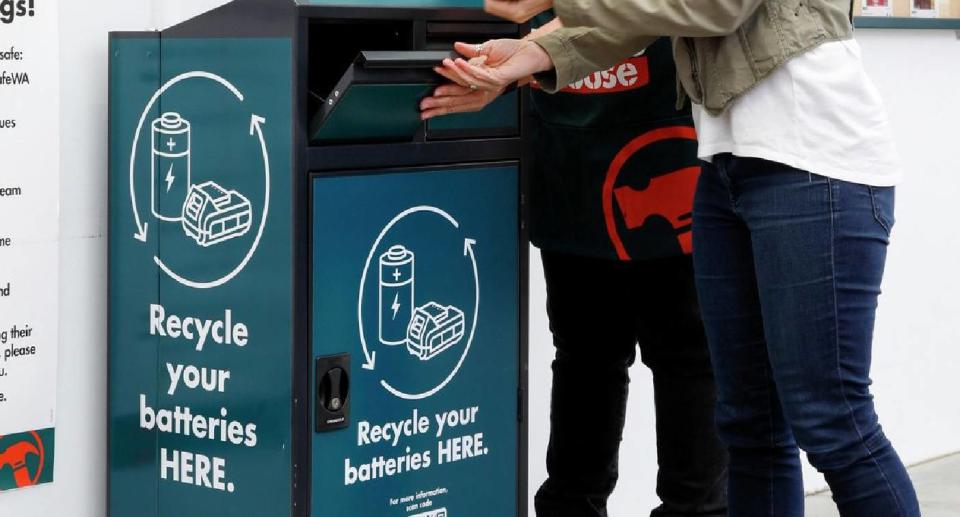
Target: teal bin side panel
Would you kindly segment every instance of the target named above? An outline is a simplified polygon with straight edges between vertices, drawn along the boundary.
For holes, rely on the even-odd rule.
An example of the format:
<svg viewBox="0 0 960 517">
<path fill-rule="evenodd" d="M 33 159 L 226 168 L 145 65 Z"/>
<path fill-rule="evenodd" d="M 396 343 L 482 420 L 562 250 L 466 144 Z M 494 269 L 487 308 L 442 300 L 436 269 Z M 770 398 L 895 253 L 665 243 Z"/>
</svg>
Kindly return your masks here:
<svg viewBox="0 0 960 517">
<path fill-rule="evenodd" d="M 145 246 L 132 238 L 122 246 L 153 250 L 123 257 L 153 276 L 154 291 L 132 293 L 123 300 L 135 330 L 153 332 L 152 360 L 122 374 L 136 379 L 132 389 L 115 403 L 124 412 L 141 417 L 126 424 L 122 431 L 138 448 L 149 448 L 150 467 L 134 488 L 151 485 L 153 506 L 128 512 L 112 507 L 113 515 L 156 515 L 161 517 L 259 515 L 291 515 L 292 457 L 292 209 L 292 43 L 288 38 L 212 39 L 162 38 L 160 80 L 163 90 L 144 123 L 135 161 L 135 189 L 146 200 L 140 203 L 141 217 L 150 222 Z M 158 87 L 123 94 L 117 102 L 129 103 L 132 122 L 123 117 L 128 132 Z M 147 410 L 139 407 L 139 384 L 153 386 Z"/>
<path fill-rule="evenodd" d="M 150 334 L 145 318 L 146 305 L 158 299 L 158 273 L 151 260 L 157 251 L 156 240 L 141 242 L 134 237 L 140 233 L 134 210 L 141 212 L 142 222 L 149 224 L 150 193 L 148 188 L 136 189 L 131 199 L 130 155 L 137 123 L 143 112 L 146 101 L 160 87 L 160 44 L 158 35 L 129 36 L 111 36 L 109 55 L 110 168 L 109 195 L 109 391 L 109 505 L 112 516 L 157 515 L 157 461 L 154 437 L 140 429 L 140 394 L 152 406 L 156 405 L 158 384 L 156 375 L 159 340 Z M 138 155 L 150 157 L 150 140 L 141 138 L 138 147 Z M 145 171 L 149 175 L 149 160 L 137 162 L 137 181 Z M 151 120 L 160 114 L 157 108 L 146 113 Z"/>
<path fill-rule="evenodd" d="M 390 173 L 362 172 L 313 180 L 313 351 L 316 358 L 348 352 L 351 356 L 350 424 L 347 429 L 313 435 L 312 516 L 484 517 L 517 515 L 519 334 L 518 166 L 514 163 Z M 407 430 L 396 440 L 377 431 L 392 422 Z M 440 428 L 436 415 L 446 415 L 456 411 L 457 426 Z M 430 321 L 425 332 L 411 331 L 413 320 Z"/>
<path fill-rule="evenodd" d="M 158 374 L 163 388 L 170 386 L 168 365 L 195 365 L 216 371 L 216 387 L 192 389 L 182 386 L 173 394 L 161 388 L 158 399 L 163 408 L 188 407 L 196 414 L 222 421 L 220 427 L 208 420 L 205 434 L 215 434 L 213 439 L 184 434 L 162 433 L 157 437 L 161 459 L 176 460 L 174 452 L 205 455 L 212 462 L 223 461 L 221 481 L 201 487 L 197 478 L 160 481 L 160 516 L 290 515 L 292 476 L 292 291 L 293 273 L 292 184 L 292 42 L 288 39 L 167 39 L 163 40 L 162 78 L 167 82 L 199 71 L 203 76 L 183 80 L 161 97 L 161 112 L 179 114 L 191 127 L 190 191 L 187 196 L 181 222 L 159 225 L 160 257 L 173 274 L 161 275 L 160 297 L 169 313 L 224 322 L 224 344 L 218 343 L 214 331 L 201 352 L 193 340 L 166 340 L 161 346 Z M 157 175 L 155 189 L 163 190 L 168 180 L 165 172 Z M 165 136 L 160 146 L 167 150 L 169 142 Z"/>
</svg>

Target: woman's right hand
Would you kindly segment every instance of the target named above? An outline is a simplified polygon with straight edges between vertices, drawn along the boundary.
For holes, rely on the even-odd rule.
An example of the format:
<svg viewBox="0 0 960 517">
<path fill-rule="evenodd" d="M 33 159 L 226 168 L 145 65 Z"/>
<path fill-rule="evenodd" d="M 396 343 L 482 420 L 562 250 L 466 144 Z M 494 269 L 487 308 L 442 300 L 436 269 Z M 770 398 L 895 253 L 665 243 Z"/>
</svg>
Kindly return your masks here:
<svg viewBox="0 0 960 517">
<path fill-rule="evenodd" d="M 478 112 L 482 110 L 500 95 L 501 91 L 495 92 L 475 90 L 456 84 L 450 84 L 442 85 L 435 90 L 432 96 L 424 99 L 421 103 L 421 120 L 428 120 L 435 117 L 456 113 Z"/>
</svg>

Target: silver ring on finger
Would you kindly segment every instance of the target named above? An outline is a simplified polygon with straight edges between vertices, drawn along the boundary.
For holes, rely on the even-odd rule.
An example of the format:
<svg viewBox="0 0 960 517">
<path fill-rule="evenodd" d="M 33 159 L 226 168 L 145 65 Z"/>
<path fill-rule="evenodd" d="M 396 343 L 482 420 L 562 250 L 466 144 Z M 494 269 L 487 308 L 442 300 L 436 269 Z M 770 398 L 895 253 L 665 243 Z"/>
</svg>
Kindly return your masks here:
<svg viewBox="0 0 960 517">
<path fill-rule="evenodd" d="M 476 91 L 478 90 L 478 86 L 474 84 L 470 84 L 469 87 L 470 90 L 472 91 Z"/>
<path fill-rule="evenodd" d="M 484 46 L 483 44 L 477 44 L 475 47 L 475 54 L 478 55 L 478 56 L 483 54 Z"/>
</svg>

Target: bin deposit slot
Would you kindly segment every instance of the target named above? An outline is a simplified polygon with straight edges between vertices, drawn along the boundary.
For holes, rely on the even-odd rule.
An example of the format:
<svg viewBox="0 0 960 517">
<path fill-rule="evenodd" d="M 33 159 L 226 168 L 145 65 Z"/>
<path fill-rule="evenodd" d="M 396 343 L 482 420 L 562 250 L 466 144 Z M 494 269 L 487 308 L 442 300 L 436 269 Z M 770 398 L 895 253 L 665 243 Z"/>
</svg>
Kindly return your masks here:
<svg viewBox="0 0 960 517">
<path fill-rule="evenodd" d="M 414 22 L 410 20 L 313 20 L 310 25 L 309 34 L 309 64 L 308 69 L 309 113 L 315 114 L 342 77 L 344 72 L 355 60 L 358 54 L 363 50 L 384 51 L 396 51 L 415 50 L 414 41 Z"/>
<path fill-rule="evenodd" d="M 488 22 L 481 23 L 453 22 L 428 22 L 426 29 L 426 49 L 451 49 L 456 41 L 475 44 L 484 42 L 493 39 L 509 38 L 513 39 L 520 37 L 520 26 L 510 23 Z"/>
<path fill-rule="evenodd" d="M 442 78 L 432 68 L 454 54 L 448 51 L 363 51 L 356 58 L 330 92 L 311 123 L 310 136 L 314 144 L 355 142 L 412 141 L 424 124 L 420 121 L 419 101 L 431 93 Z"/>
</svg>

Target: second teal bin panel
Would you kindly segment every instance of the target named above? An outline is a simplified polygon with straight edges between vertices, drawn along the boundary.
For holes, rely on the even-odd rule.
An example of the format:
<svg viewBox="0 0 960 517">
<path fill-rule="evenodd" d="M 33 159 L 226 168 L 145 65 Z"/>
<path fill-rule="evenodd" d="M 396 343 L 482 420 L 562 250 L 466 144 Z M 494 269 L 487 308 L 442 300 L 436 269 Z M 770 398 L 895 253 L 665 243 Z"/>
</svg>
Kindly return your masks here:
<svg viewBox="0 0 960 517">
<path fill-rule="evenodd" d="M 313 180 L 313 351 L 316 358 L 345 353 L 351 354 L 350 425 L 345 429 L 313 435 L 312 510 L 313 517 L 351 516 L 404 517 L 505 517 L 517 515 L 519 453 L 518 393 L 520 376 L 518 166 L 511 164 L 395 172 L 360 171 L 343 176 Z"/>
</svg>

